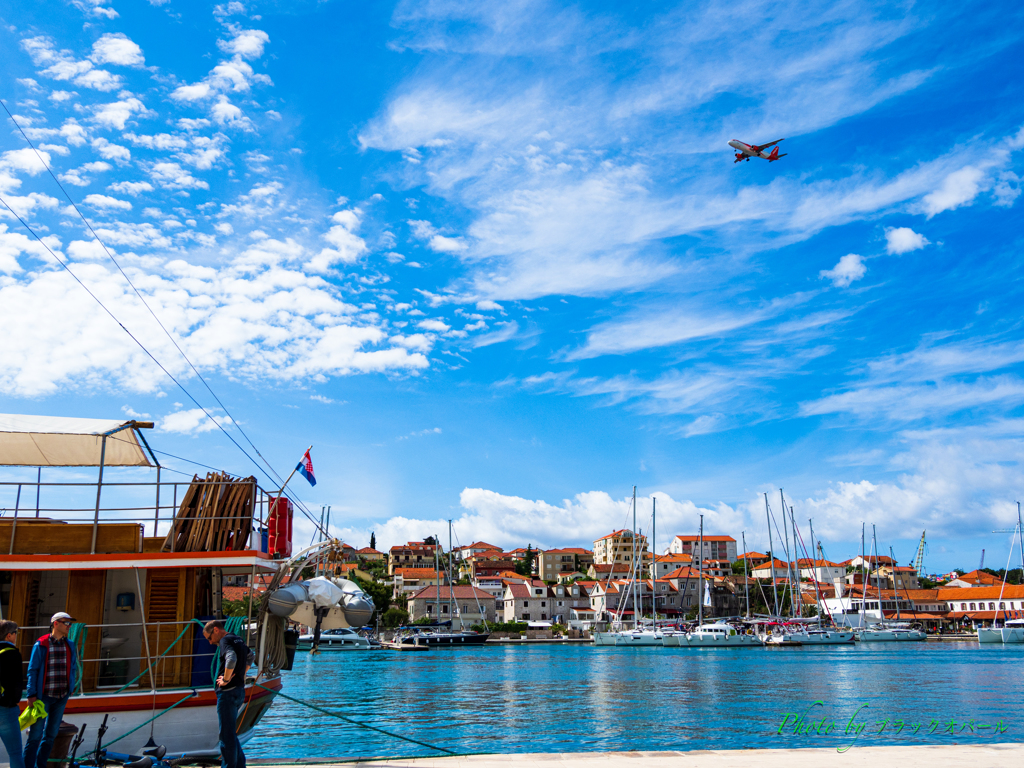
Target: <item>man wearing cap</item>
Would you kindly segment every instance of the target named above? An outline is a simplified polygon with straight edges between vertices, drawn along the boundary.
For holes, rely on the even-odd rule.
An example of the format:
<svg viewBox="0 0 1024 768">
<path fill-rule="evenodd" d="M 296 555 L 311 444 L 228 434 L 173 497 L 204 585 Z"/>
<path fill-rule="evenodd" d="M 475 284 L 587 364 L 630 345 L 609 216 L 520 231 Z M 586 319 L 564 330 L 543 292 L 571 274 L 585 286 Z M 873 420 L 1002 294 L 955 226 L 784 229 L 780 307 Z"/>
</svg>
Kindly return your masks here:
<svg viewBox="0 0 1024 768">
<path fill-rule="evenodd" d="M 27 704 L 31 707 L 37 699 L 43 701 L 48 717 L 36 721 L 30 728 L 24 754 L 25 768 L 46 768 L 51 749 L 57 736 L 66 704 L 76 685 L 77 654 L 74 645 L 66 638 L 75 619 L 65 612 L 58 612 L 51 617 L 51 633 L 42 637 L 32 647 L 28 670 Z"/>
<path fill-rule="evenodd" d="M 203 635 L 210 643 L 218 646 L 220 653 L 220 672 L 216 681 L 217 712 L 219 721 L 219 744 L 222 768 L 246 768 L 246 760 L 236 733 L 238 711 L 244 702 L 246 673 L 254 658 L 254 654 L 236 634 L 226 632 L 224 620 L 211 620 L 204 625 Z"/>
</svg>

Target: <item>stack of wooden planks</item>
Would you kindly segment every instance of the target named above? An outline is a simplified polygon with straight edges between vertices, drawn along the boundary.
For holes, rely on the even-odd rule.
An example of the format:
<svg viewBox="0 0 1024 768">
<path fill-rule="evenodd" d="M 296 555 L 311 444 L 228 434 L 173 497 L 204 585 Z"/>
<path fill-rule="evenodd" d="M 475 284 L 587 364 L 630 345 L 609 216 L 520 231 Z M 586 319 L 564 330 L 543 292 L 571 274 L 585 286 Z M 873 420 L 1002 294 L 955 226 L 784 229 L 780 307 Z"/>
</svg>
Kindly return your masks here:
<svg viewBox="0 0 1024 768">
<path fill-rule="evenodd" d="M 174 523 L 163 544 L 162 551 L 239 551 L 245 549 L 252 529 L 253 517 L 253 505 L 256 489 L 256 477 L 238 479 L 222 473 L 208 473 L 204 481 L 195 476 L 179 507 Z"/>
</svg>

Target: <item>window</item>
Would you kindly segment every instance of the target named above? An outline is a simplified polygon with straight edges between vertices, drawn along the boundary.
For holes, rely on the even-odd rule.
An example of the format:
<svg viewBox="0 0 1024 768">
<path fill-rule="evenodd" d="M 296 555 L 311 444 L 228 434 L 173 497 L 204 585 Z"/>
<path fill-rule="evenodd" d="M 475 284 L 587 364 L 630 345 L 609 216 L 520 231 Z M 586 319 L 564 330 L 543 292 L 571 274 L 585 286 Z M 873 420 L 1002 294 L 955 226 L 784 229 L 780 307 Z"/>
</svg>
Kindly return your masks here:
<svg viewBox="0 0 1024 768">
<path fill-rule="evenodd" d="M 441 608 L 441 613 L 443 614 L 447 614 L 449 606 L 447 605 L 442 605 Z"/>
<path fill-rule="evenodd" d="M 1002 610 L 1005 608 L 1005 604 L 1002 602 L 1000 602 L 999 605 L 999 609 Z"/>
<path fill-rule="evenodd" d="M 527 621 L 530 620 L 530 615 L 529 613 L 526 613 L 522 614 L 522 619 L 527 620 Z"/>
<path fill-rule="evenodd" d="M 432 614 L 433 612 L 433 608 L 434 606 L 430 604 L 426 605 L 426 610 L 427 614 Z"/>
<path fill-rule="evenodd" d="M 540 606 L 543 607 L 541 608 L 546 607 L 546 601 L 541 601 Z"/>
<path fill-rule="evenodd" d="M 994 602 L 990 602 L 988 605 L 989 610 L 995 610 L 995 604 Z"/>
<path fill-rule="evenodd" d="M 973 603 L 970 603 L 970 610 L 972 610 L 972 611 L 976 609 L 975 603 L 971 602 Z"/>
<path fill-rule="evenodd" d="M 961 609 L 962 611 L 966 611 L 967 609 L 967 604 L 965 603 L 961 603 Z"/>
<path fill-rule="evenodd" d="M 529 606 L 529 601 L 524 600 L 523 602 L 523 606 L 524 608 L 528 608 Z"/>
<path fill-rule="evenodd" d="M 547 618 L 545 613 L 541 613 L 541 620 L 545 620 Z"/>
</svg>

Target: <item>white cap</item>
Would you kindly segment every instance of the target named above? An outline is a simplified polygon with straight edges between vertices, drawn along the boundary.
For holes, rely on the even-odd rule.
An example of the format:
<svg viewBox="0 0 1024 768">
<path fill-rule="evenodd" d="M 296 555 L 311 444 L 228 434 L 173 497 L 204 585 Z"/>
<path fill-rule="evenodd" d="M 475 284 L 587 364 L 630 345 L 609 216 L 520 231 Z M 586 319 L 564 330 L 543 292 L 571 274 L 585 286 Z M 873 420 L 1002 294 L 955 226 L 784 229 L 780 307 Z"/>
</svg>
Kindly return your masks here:
<svg viewBox="0 0 1024 768">
<path fill-rule="evenodd" d="M 51 627 L 57 621 L 62 619 L 66 619 L 74 621 L 74 618 L 69 614 L 65 612 L 59 612 L 54 614 L 51 618 L 50 623 Z"/>
</svg>

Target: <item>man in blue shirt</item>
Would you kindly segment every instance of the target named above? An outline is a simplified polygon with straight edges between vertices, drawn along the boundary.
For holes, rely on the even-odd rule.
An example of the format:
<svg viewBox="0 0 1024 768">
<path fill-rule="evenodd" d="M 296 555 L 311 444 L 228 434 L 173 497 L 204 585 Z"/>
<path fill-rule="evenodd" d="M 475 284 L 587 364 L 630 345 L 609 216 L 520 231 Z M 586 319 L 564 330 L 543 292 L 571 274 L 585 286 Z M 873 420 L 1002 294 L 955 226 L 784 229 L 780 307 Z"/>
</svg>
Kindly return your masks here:
<svg viewBox="0 0 1024 768">
<path fill-rule="evenodd" d="M 254 657 L 253 653 L 239 636 L 226 632 L 224 620 L 212 620 L 204 626 L 203 636 L 212 644 L 218 645 L 220 653 L 220 670 L 216 682 L 217 708 L 220 736 L 219 744 L 222 768 L 246 768 L 245 757 L 237 737 L 237 723 L 238 711 L 244 702 L 244 689 L 246 672 Z"/>
<path fill-rule="evenodd" d="M 28 670 L 27 704 L 31 707 L 37 699 L 43 701 L 47 714 L 47 718 L 38 720 L 31 726 L 24 752 L 24 763 L 27 768 L 46 768 L 50 752 L 58 733 L 65 707 L 76 685 L 77 653 L 74 645 L 66 638 L 75 619 L 65 612 L 58 612 L 51 617 L 51 633 L 42 637 L 32 647 Z"/>
</svg>

